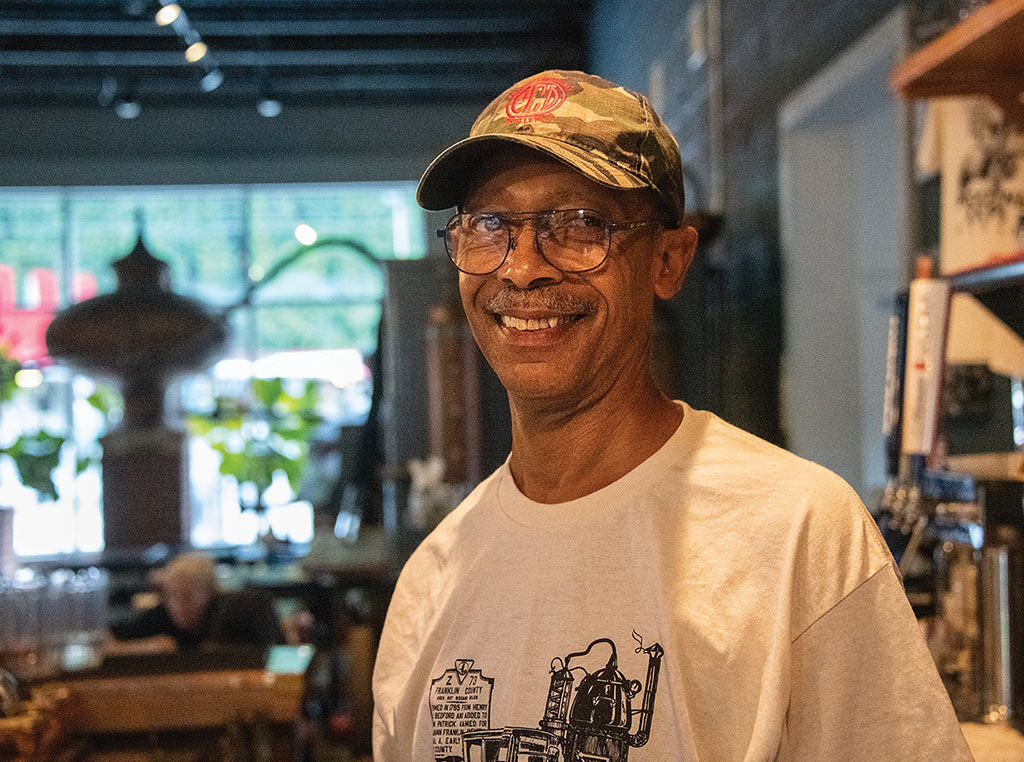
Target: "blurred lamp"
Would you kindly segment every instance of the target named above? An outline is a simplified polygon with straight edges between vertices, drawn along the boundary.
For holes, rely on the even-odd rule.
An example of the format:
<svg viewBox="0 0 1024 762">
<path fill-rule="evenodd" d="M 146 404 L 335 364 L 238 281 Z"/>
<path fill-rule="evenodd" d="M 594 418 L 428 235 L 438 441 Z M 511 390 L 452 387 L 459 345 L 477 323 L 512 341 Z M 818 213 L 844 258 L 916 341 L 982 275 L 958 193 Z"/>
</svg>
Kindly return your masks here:
<svg viewBox="0 0 1024 762">
<path fill-rule="evenodd" d="M 21 388 L 36 388 L 41 385 L 43 378 L 43 374 L 39 369 L 31 368 L 25 368 L 16 372 L 14 376 L 14 381 L 17 386 Z"/>
<path fill-rule="evenodd" d="M 270 118 L 278 116 L 282 111 L 282 104 L 278 99 L 266 97 L 260 100 L 257 105 L 257 110 L 260 115 L 264 117 Z"/>
<path fill-rule="evenodd" d="M 220 69 L 212 69 L 203 76 L 200 81 L 200 87 L 205 92 L 210 92 L 214 90 L 222 84 L 224 76 Z"/>
<path fill-rule="evenodd" d="M 315 229 L 307 224 L 300 224 L 295 229 L 294 234 L 296 239 L 303 245 L 311 245 L 316 242 L 318 235 Z"/>
<path fill-rule="evenodd" d="M 123 119 L 133 119 L 139 116 L 141 112 L 141 104 L 137 101 L 133 99 L 116 100 L 113 107 L 116 115 Z"/>
<path fill-rule="evenodd" d="M 162 7 L 158 10 L 155 16 L 156 23 L 161 26 L 166 26 L 171 24 L 179 18 L 181 14 L 181 9 L 179 5 L 175 4 L 170 4 Z"/>
<path fill-rule="evenodd" d="M 185 52 L 185 56 L 187 61 L 194 63 L 202 59 L 207 54 L 208 50 L 207 45 L 200 41 L 189 45 Z"/>
</svg>

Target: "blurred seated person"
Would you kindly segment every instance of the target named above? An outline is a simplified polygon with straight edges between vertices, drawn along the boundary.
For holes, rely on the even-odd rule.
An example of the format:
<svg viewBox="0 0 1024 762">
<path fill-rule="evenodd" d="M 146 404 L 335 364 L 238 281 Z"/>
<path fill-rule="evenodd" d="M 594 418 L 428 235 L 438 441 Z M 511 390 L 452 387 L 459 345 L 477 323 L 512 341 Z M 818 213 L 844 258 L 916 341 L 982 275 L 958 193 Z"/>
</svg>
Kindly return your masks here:
<svg viewBox="0 0 1024 762">
<path fill-rule="evenodd" d="M 226 592 L 220 591 L 213 559 L 201 553 L 191 552 L 176 557 L 160 573 L 161 602 L 121 623 L 111 625 L 111 634 L 119 641 L 134 641 L 150 639 L 152 648 L 136 650 L 167 650 L 168 645 L 180 651 L 232 645 L 265 646 L 284 642 L 282 631 L 270 598 L 255 591 Z"/>
</svg>

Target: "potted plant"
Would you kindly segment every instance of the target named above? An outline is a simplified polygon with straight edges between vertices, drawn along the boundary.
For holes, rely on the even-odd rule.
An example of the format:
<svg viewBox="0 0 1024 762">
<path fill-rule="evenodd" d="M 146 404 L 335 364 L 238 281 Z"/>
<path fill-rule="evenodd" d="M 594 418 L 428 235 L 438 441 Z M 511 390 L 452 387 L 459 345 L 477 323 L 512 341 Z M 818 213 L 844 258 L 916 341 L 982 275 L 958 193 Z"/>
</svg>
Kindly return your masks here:
<svg viewBox="0 0 1024 762">
<path fill-rule="evenodd" d="M 55 501 L 60 497 L 52 475 L 60 462 L 62 451 L 69 439 L 38 426 L 33 430 L 19 430 L 13 437 L 6 440 L 0 439 L 0 458 L 5 457 L 11 459 L 20 484 L 36 492 L 41 501 Z M 18 384 L 18 372 L 33 370 L 23 367 L 18 360 L 8 355 L 4 347 L 0 345 L 0 418 L 12 414 L 18 397 L 26 393 Z M 109 387 L 99 384 L 87 400 L 106 420 L 119 404 L 118 394 Z M 77 456 L 75 467 L 76 476 L 99 461 L 98 442 Z M 5 542 L 9 542 L 13 520 L 13 506 L 4 504 L 4 495 L 0 495 L 0 526 L 7 528 L 0 530 Z"/>
<path fill-rule="evenodd" d="M 12 459 L 21 483 L 37 492 L 43 498 L 55 500 L 59 497 L 51 474 L 58 464 L 61 450 L 66 441 L 65 437 L 57 436 L 41 428 L 31 433 L 19 433 L 7 446 L 0 446 L 0 453 Z M 9 356 L 0 346 L 0 413 L 12 403 L 19 390 L 16 378 L 22 367 L 19 361 Z"/>
<path fill-rule="evenodd" d="M 252 512 L 259 518 L 261 542 L 269 542 L 270 530 L 266 514 L 268 507 L 267 494 L 277 472 L 283 472 L 293 493 L 297 492 L 308 461 L 309 441 L 322 419 L 316 412 L 318 393 L 315 381 L 302 381 L 300 393 L 290 393 L 288 384 L 280 378 L 252 378 L 249 382 L 247 392 L 242 398 L 220 395 L 215 397 L 212 410 L 205 412 L 190 412 L 187 419 L 190 432 L 204 439 L 221 458 L 219 469 L 221 474 L 234 478 L 238 486 L 239 500 L 242 510 Z"/>
</svg>

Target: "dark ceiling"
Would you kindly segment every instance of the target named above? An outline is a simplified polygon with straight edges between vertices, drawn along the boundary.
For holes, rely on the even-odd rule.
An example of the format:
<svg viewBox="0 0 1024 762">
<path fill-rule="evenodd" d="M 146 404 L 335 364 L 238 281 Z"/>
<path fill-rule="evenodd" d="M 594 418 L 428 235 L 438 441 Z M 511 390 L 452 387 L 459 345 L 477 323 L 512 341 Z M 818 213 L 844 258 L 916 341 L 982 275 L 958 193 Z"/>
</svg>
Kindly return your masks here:
<svg viewBox="0 0 1024 762">
<path fill-rule="evenodd" d="M 464 98 L 478 100 L 492 97 L 520 77 L 544 68 L 585 68 L 590 3 L 577 0 L 484 0 L 448 2 L 429 0 L 177 0 L 185 15 L 172 25 L 159 26 L 153 17 L 162 4 L 154 0 L 5 0 L 0 3 L 0 107 L 19 105 L 109 105 L 132 99 L 147 107 L 211 104 L 243 106 L 269 96 L 283 103 L 309 105 Z M 197 37 L 209 47 L 206 58 L 188 64 L 184 51 Z"/>
</svg>

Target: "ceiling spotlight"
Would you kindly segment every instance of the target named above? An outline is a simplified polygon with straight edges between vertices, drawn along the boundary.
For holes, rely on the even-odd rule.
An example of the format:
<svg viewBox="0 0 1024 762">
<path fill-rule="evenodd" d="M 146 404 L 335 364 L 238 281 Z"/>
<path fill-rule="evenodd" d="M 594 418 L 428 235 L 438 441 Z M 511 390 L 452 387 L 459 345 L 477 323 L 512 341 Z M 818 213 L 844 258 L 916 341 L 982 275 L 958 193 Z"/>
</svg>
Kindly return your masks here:
<svg viewBox="0 0 1024 762">
<path fill-rule="evenodd" d="M 161 26 L 166 26 L 171 24 L 181 16 L 181 7 L 176 4 L 169 4 L 162 7 L 158 10 L 155 16 L 156 23 Z"/>
<path fill-rule="evenodd" d="M 141 112 L 141 105 L 137 100 L 130 99 L 122 99 L 115 101 L 113 106 L 115 114 L 122 119 L 133 119 L 139 116 Z"/>
<path fill-rule="evenodd" d="M 205 92 L 210 92 L 218 88 L 223 83 L 224 75 L 220 69 L 213 69 L 206 73 L 200 80 L 200 88 Z"/>
<path fill-rule="evenodd" d="M 256 107 L 259 114 L 264 117 L 271 118 L 278 116 L 282 111 L 283 107 L 281 101 L 270 97 L 265 97 L 258 102 Z"/>
<path fill-rule="evenodd" d="M 186 49 L 185 54 L 186 60 L 192 63 L 198 62 L 200 60 L 207 54 L 208 50 L 206 44 L 200 41 L 192 44 Z"/>
</svg>

